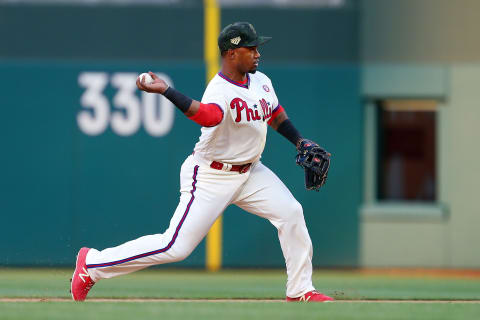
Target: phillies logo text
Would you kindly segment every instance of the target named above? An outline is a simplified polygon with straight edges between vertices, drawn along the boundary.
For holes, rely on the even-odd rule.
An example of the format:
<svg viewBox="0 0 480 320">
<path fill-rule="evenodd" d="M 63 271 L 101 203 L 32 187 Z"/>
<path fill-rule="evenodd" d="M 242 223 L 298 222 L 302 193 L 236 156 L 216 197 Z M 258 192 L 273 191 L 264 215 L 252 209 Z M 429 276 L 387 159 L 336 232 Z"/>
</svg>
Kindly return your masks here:
<svg viewBox="0 0 480 320">
<path fill-rule="evenodd" d="M 234 98 L 230 104 L 231 110 L 236 109 L 236 115 L 235 122 L 239 123 L 242 119 L 242 110 L 246 117 L 246 121 L 253 121 L 262 120 L 264 121 L 272 116 L 272 109 L 268 102 L 264 99 L 259 100 L 260 106 L 263 112 L 260 116 L 259 110 L 255 104 L 253 107 L 253 109 L 249 107 L 245 101 L 239 98 Z"/>
</svg>

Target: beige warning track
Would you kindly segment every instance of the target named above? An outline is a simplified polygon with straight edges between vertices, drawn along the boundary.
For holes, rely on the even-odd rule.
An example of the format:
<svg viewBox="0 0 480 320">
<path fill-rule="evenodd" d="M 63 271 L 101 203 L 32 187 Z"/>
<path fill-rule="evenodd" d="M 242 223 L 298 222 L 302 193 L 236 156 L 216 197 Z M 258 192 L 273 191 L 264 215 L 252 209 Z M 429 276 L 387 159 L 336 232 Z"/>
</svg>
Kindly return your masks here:
<svg viewBox="0 0 480 320">
<path fill-rule="evenodd" d="M 276 299 L 173 299 L 151 298 L 93 298 L 85 300 L 88 302 L 114 302 L 118 303 L 125 302 L 135 302 L 139 303 L 152 302 L 209 302 L 213 303 L 222 302 L 240 303 L 249 302 L 267 303 L 278 302 L 285 302 L 284 300 Z M 480 304 L 480 300 L 338 300 L 328 303 L 463 303 Z M 0 298 L 0 302 L 73 302 L 71 299 L 67 298 Z"/>
</svg>

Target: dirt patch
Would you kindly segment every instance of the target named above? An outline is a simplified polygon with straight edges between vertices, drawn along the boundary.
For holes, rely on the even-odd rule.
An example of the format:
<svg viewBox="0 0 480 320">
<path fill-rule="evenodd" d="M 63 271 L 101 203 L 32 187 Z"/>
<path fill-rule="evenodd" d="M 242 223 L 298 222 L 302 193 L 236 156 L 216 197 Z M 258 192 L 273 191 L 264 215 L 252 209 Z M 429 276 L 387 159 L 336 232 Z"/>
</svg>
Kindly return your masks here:
<svg viewBox="0 0 480 320">
<path fill-rule="evenodd" d="M 135 302 L 139 303 L 148 302 L 213 302 L 211 303 L 220 302 L 235 302 L 239 303 L 248 302 L 257 302 L 261 303 L 270 302 L 286 302 L 282 299 L 208 299 L 172 299 L 152 298 L 148 299 L 144 298 L 92 298 L 85 301 L 90 302 Z M 332 303 L 467 303 L 480 304 L 480 300 L 337 300 Z M 70 298 L 0 298 L 0 302 L 69 302 L 74 303 Z"/>
<path fill-rule="evenodd" d="M 420 278 L 428 277 L 440 278 L 471 279 L 480 279 L 480 269 L 449 269 L 427 268 L 367 268 L 363 269 L 358 269 L 357 272 L 361 274 L 370 275 L 385 275 L 399 277 L 422 277 Z"/>
</svg>

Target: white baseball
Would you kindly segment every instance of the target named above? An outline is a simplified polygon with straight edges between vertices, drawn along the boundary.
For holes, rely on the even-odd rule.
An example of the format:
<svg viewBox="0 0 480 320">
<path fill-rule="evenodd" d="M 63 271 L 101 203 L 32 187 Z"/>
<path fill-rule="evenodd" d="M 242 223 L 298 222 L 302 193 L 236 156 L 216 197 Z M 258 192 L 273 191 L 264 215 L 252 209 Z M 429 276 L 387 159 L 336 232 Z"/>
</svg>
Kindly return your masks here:
<svg viewBox="0 0 480 320">
<path fill-rule="evenodd" d="M 145 84 L 150 84 L 155 80 L 150 76 L 151 75 L 147 73 L 143 73 L 138 76 L 138 77 L 141 83 L 143 79 L 144 76 L 145 80 Z"/>
</svg>

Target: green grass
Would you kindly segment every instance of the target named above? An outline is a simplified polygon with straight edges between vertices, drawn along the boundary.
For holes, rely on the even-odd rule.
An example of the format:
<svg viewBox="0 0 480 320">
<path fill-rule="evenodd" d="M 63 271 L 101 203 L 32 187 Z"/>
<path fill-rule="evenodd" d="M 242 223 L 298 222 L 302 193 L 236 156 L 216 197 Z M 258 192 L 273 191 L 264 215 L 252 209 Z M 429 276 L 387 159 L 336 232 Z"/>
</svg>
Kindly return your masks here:
<svg viewBox="0 0 480 320">
<path fill-rule="evenodd" d="M 363 303 L 297 304 L 278 302 L 172 302 L 165 302 L 0 302 L 0 319 L 215 319 L 412 319 L 480 319 L 480 304 L 454 303 Z M 169 298 L 192 299 L 284 299 L 286 276 L 283 271 L 255 270 L 234 270 L 211 273 L 200 271 L 151 269 L 125 276 L 101 281 L 92 289 L 89 298 Z M 480 300 L 480 279 L 451 279 L 428 277 L 403 277 L 364 275 L 352 272 L 320 271 L 315 271 L 314 282 L 318 290 L 333 296 L 338 300 L 397 300 Z M 39 269 L 0 269 L 0 298 L 28 297 L 45 298 L 69 298 L 69 280 L 72 270 Z"/>
<path fill-rule="evenodd" d="M 151 269 L 124 276 L 100 281 L 95 286 L 88 297 L 95 298 L 123 298 L 127 297 L 144 298 L 233 298 L 284 299 L 286 275 L 282 270 L 236 270 L 208 273 L 203 271 Z M 407 277 L 365 275 L 349 272 L 315 271 L 314 276 L 314 284 L 318 290 L 342 300 L 361 299 L 377 299 L 480 300 L 480 279 L 458 279 Z M 38 269 L 0 269 L 0 297 L 69 297 L 69 281 L 72 270 Z"/>
<path fill-rule="evenodd" d="M 272 303 L 236 302 L 162 302 L 134 303 L 130 302 L 114 303 L 95 303 L 49 302 L 47 303 L 0 303 L 0 319 L 50 319 L 100 319 L 104 320 L 133 319 L 214 319 L 244 320 L 265 319 L 333 319 L 337 320 L 346 319 L 366 320 L 385 319 L 430 319 L 434 320 L 449 319 L 478 319 L 480 308 L 475 304 L 389 304 L 347 303 L 313 304 Z"/>
</svg>

